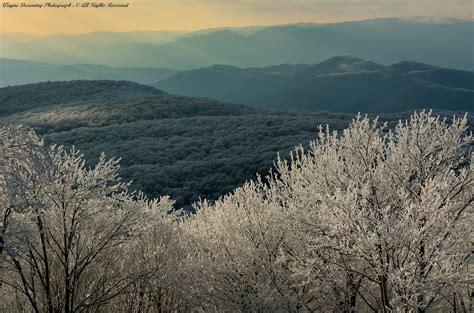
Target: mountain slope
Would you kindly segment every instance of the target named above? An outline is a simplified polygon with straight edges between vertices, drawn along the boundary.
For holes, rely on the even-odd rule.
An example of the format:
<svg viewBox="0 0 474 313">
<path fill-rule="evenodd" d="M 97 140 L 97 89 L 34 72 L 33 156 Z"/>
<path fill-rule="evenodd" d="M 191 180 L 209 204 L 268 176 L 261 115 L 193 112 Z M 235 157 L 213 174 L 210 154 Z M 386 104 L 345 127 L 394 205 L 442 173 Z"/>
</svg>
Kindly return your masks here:
<svg viewBox="0 0 474 313">
<path fill-rule="evenodd" d="M 472 111 L 474 100 L 474 72 L 442 68 L 414 62 L 403 62 L 390 66 L 386 66 L 351 56 L 338 56 L 314 65 L 285 65 L 262 68 L 240 68 L 225 66 L 215 66 L 189 71 L 181 72 L 156 84 L 159 88 L 168 92 L 190 96 L 206 97 L 219 100 L 273 108 L 312 111 L 353 112 L 393 112 L 426 108 L 460 110 Z"/>
<path fill-rule="evenodd" d="M 202 198 L 213 199 L 231 190 L 248 179 L 255 177 L 255 173 L 266 173 L 279 151 L 284 155 L 297 144 L 306 143 L 313 137 L 318 124 L 328 124 L 337 129 L 343 128 L 350 121 L 350 116 L 342 114 L 303 114 L 260 110 L 241 105 L 220 103 L 216 101 L 169 95 L 153 88 L 128 82 L 102 81 L 74 81 L 70 82 L 55 82 L 0 88 L 0 125 L 15 123 L 32 126 L 51 143 L 74 145 L 81 150 L 92 164 L 103 150 L 110 157 L 121 157 L 121 174 L 127 180 L 134 180 L 133 186 L 153 196 L 169 194 L 182 206 Z"/>
<path fill-rule="evenodd" d="M 72 81 L 68 82 L 52 82 L 0 88 L 0 125 L 19 124 L 33 126 L 49 143 L 73 145 L 84 153 L 91 165 L 103 151 L 107 156 L 121 158 L 121 174 L 125 180 L 133 180 L 133 186 L 152 196 L 169 195 L 177 201 L 177 206 L 187 205 L 201 198 L 212 199 L 231 191 L 246 180 L 254 178 L 256 173 L 266 174 L 278 152 L 284 157 L 295 145 L 306 144 L 315 137 L 318 124 L 329 125 L 331 129 L 342 130 L 354 116 L 345 114 L 294 112 L 263 110 L 235 104 L 227 104 L 206 99 L 170 95 L 151 87 L 123 81 Z M 406 119 L 412 112 L 381 115 L 381 122 L 388 121 L 391 126 L 400 118 Z M 454 112 L 440 112 L 451 117 Z"/>
</svg>

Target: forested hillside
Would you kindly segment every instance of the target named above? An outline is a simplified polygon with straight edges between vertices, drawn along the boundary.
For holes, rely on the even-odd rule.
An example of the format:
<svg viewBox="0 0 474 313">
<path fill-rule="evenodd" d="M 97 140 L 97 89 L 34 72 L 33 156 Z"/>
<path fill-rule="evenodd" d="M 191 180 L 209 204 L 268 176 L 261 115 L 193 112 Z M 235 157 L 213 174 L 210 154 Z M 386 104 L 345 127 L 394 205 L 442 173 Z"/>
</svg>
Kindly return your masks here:
<svg viewBox="0 0 474 313">
<path fill-rule="evenodd" d="M 261 110 L 235 104 L 226 104 L 210 100 L 169 95 L 151 87 L 128 82 L 100 81 L 75 81 L 47 83 L 0 88 L 0 124 L 19 123 L 33 126 L 48 142 L 75 146 L 85 153 L 91 163 L 96 161 L 103 150 L 108 157 L 121 157 L 121 173 L 126 180 L 134 180 L 134 186 L 151 195 L 169 195 L 176 200 L 178 205 L 187 204 L 200 198 L 214 198 L 227 192 L 259 172 L 267 172 L 279 150 L 283 155 L 298 144 L 307 142 L 314 137 L 318 123 L 329 124 L 333 127 L 339 129 L 347 125 L 352 116 L 344 114 L 303 114 Z"/>
<path fill-rule="evenodd" d="M 474 72 L 443 68 L 415 62 L 402 62 L 390 66 L 386 66 L 352 56 L 337 56 L 315 65 L 296 65 L 286 64 L 261 68 L 239 68 L 231 66 L 217 65 L 205 68 L 181 72 L 156 84 L 158 88 L 181 95 L 207 97 L 218 100 L 242 103 L 262 107 L 311 111 L 356 112 L 396 112 L 410 110 L 432 108 L 450 110 L 471 110 L 474 102 Z"/>
<path fill-rule="evenodd" d="M 306 143 L 315 138 L 318 124 L 330 125 L 332 129 L 342 129 L 351 121 L 353 114 L 312 113 L 263 110 L 236 104 L 227 104 L 205 99 L 170 95 L 152 87 L 121 81 L 74 81 L 34 84 L 30 85 L 0 88 L 0 124 L 20 123 L 31 126 L 46 138 L 47 142 L 75 146 L 84 152 L 89 162 L 95 162 L 103 150 L 107 156 L 121 158 L 121 174 L 125 180 L 134 180 L 133 186 L 153 196 L 169 195 L 177 201 L 177 206 L 186 205 L 201 198 L 214 199 L 255 176 L 256 173 L 267 173 L 279 151 L 283 157 L 296 145 Z M 395 121 L 400 117 L 407 117 L 408 113 L 382 116 L 386 120 Z"/>
</svg>

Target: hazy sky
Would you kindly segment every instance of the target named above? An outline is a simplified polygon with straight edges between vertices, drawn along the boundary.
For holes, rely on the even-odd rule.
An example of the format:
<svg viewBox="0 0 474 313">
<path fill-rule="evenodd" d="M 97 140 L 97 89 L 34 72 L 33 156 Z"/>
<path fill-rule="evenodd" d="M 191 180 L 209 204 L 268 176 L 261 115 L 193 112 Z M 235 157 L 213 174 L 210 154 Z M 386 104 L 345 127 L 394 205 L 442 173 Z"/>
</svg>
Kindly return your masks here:
<svg viewBox="0 0 474 313">
<path fill-rule="evenodd" d="M 224 26 L 264 25 L 300 22 L 331 22 L 374 18 L 379 17 L 413 16 L 454 17 L 472 19 L 473 9 L 472 0 L 285 0 L 129 0 L 130 8 L 118 8 L 85 9 L 77 8 L 64 9 L 56 8 L 26 8 L 10 9 L 0 6 L 0 32 L 6 33 L 15 32 L 44 33 L 80 33 L 100 30 L 115 31 L 148 30 L 192 30 Z M 10 0 L 11 4 L 24 2 L 29 4 L 46 2 L 69 3 L 71 0 Z M 126 3 L 126 0 L 104 0 L 106 4 L 112 1 L 116 3 Z"/>
</svg>

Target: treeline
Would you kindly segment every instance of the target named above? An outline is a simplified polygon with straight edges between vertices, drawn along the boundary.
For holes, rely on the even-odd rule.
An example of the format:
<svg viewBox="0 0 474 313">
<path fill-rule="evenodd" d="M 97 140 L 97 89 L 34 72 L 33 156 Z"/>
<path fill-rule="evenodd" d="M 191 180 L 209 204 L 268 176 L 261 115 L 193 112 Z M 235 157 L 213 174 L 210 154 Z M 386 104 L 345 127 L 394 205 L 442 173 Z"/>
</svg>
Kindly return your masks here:
<svg viewBox="0 0 474 313">
<path fill-rule="evenodd" d="M 152 87 L 126 81 L 119 81 L 105 80 L 101 81 L 79 80 L 66 82 L 45 82 L 25 85 L 0 88 L 0 115 L 6 115 L 50 106 L 61 105 L 66 105 L 70 106 L 76 103 L 91 102 L 96 102 L 100 103 L 117 99 L 125 99 L 138 96 L 149 96 L 161 94 L 163 92 Z"/>
<path fill-rule="evenodd" d="M 318 139 L 310 143 L 308 148 L 297 147 L 288 160 L 276 159 L 276 171 L 247 183 L 214 202 L 202 201 L 195 205 L 197 212 L 189 216 L 172 213 L 172 202 L 167 197 L 151 200 L 129 190 L 127 185 L 117 179 L 118 162 L 101 157 L 93 168 L 87 168 L 79 153 L 56 147 L 48 148 L 32 131 L 22 128 L 4 128 L 0 130 L 0 218 L 0 307 L 5 311 L 66 312 L 89 311 L 99 312 L 122 311 L 158 312 L 172 311 L 313 312 L 450 312 L 471 312 L 473 307 L 469 273 L 471 254 L 470 234 L 466 230 L 472 226 L 474 180 L 471 165 L 473 153 L 465 149 L 474 143 L 466 118 L 457 118 L 448 123 L 426 112 L 421 112 L 400 123 L 391 132 L 382 123 L 358 116 L 343 133 L 337 134 L 321 126 Z"/>
</svg>

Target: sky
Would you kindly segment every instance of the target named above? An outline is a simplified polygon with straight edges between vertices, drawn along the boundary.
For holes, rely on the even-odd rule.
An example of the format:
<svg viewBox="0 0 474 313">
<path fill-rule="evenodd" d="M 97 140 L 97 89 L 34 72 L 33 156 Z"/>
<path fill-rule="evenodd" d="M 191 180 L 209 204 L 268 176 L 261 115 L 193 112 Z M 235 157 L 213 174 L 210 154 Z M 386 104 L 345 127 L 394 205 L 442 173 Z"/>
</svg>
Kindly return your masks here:
<svg viewBox="0 0 474 313">
<path fill-rule="evenodd" d="M 448 17 L 473 19 L 473 0 L 285 0 L 128 0 L 105 0 L 104 3 L 129 3 L 129 8 L 12 8 L 4 7 L 5 3 L 14 4 L 39 4 L 50 2 L 61 4 L 68 3 L 72 0 L 2 0 L 0 10 L 0 33 L 13 33 L 20 32 L 40 34 L 61 33 L 83 33 L 97 31 L 171 30 L 194 30 L 227 26 L 271 25 L 304 22 L 322 23 L 388 17 L 410 17 L 417 16 Z M 76 0 L 72 5 L 80 3 Z"/>
</svg>

